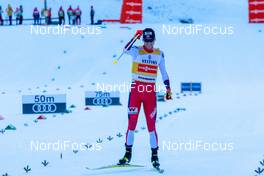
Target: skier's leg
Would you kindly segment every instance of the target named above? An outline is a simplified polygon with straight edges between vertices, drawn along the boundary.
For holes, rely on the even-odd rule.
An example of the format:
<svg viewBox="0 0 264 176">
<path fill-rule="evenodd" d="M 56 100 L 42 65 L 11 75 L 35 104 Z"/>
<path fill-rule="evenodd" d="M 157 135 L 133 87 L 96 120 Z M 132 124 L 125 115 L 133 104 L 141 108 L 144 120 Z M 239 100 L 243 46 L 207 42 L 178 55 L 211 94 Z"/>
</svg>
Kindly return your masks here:
<svg viewBox="0 0 264 176">
<path fill-rule="evenodd" d="M 138 117 L 140 110 L 141 105 L 141 101 L 139 92 L 135 90 L 131 90 L 129 97 L 128 106 L 128 127 L 126 135 L 126 143 L 128 146 L 132 146 L 134 142 L 134 133 L 137 123 Z"/>
<path fill-rule="evenodd" d="M 154 92 L 144 93 L 144 99 L 143 103 L 145 115 L 146 116 L 147 126 L 149 132 L 150 138 L 150 144 L 151 148 L 157 148 L 158 146 L 158 138 L 156 130 L 156 124 L 155 126 L 157 113 L 156 100 L 156 93 Z"/>
<path fill-rule="evenodd" d="M 156 130 L 156 125 L 155 127 L 157 113 L 156 98 L 156 94 L 153 90 L 153 92 L 145 93 L 144 95 L 144 99 L 143 103 L 145 115 L 146 117 L 147 125 L 150 137 L 150 144 L 152 153 L 151 158 L 151 160 L 153 167 L 157 168 L 160 166 L 158 156 L 158 138 Z"/>
<path fill-rule="evenodd" d="M 126 152 L 123 158 L 119 160 L 119 163 L 120 165 L 127 164 L 130 162 L 132 155 L 132 149 L 134 141 L 134 131 L 136 127 L 137 122 L 141 104 L 141 95 L 137 90 L 136 88 L 131 88 L 131 91 L 129 95 L 128 108 L 128 127 L 126 135 L 126 142 L 125 144 L 126 148 Z"/>
</svg>

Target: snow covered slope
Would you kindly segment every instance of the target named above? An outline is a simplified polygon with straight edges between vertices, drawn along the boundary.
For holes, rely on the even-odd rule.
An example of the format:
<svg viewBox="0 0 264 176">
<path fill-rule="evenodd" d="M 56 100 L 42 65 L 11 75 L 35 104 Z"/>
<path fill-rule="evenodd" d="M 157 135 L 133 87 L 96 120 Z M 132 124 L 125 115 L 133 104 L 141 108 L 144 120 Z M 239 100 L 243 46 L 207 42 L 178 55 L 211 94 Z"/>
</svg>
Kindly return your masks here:
<svg viewBox="0 0 264 176">
<path fill-rule="evenodd" d="M 131 67 L 131 60 L 129 56 L 124 56 L 116 66 L 112 64 L 113 59 L 120 54 L 125 43 L 129 40 L 136 30 L 148 27 L 154 28 L 157 34 L 156 46 L 162 49 L 165 54 L 167 69 L 171 80 L 173 95 L 172 101 L 158 103 L 158 121 L 157 126 L 160 148 L 159 153 L 161 165 L 165 170 L 164 175 L 202 176 L 241 176 L 256 175 L 255 171 L 259 166 L 259 160 L 263 160 L 263 114 L 263 87 L 264 63 L 262 50 L 264 29 L 262 25 L 248 25 L 246 15 L 246 1 L 205 1 L 197 3 L 193 1 L 167 1 L 163 3 L 156 0 L 150 1 L 146 0 L 144 4 L 145 13 L 143 25 L 125 25 L 115 24 L 104 26 L 98 26 L 101 33 L 97 35 L 74 35 L 68 34 L 64 36 L 52 35 L 31 35 L 31 26 L 22 26 L 0 27 L 0 116 L 5 118 L 0 123 L 0 131 L 10 124 L 15 126 L 17 130 L 0 132 L 0 154 L 1 158 L 0 173 L 15 176 L 25 175 L 24 167 L 28 166 L 33 169 L 26 175 L 36 176 L 57 175 L 73 176 L 100 175 L 117 176 L 122 175 L 158 175 L 152 170 L 150 162 L 150 148 L 148 142 L 148 132 L 144 128 L 146 124 L 143 112 L 140 116 L 135 137 L 132 163 L 144 165 L 144 168 L 98 170 L 94 171 L 85 169 L 85 167 L 93 168 L 116 163 L 124 152 L 124 139 L 127 123 L 127 107 L 128 92 L 121 93 L 121 100 L 122 106 L 108 107 L 92 107 L 89 111 L 84 110 L 84 92 L 97 89 L 95 83 L 116 84 L 130 83 L 131 79 L 130 71 Z M 37 115 L 22 115 L 22 95 L 30 94 L 67 94 L 67 106 L 72 112 L 68 114 L 46 115 L 47 119 L 36 121 Z M 214 24 L 221 28 L 233 24 L 234 35 L 191 35 L 169 34 L 163 31 L 163 23 L 173 25 L 170 27 L 189 27 L 185 25 L 175 25 L 175 20 L 182 17 L 192 17 L 195 22 Z M 115 18 L 119 17 L 120 0 L 93 0 L 68 3 L 54 0 L 50 3 L 53 9 L 57 9 L 63 3 L 65 8 L 69 4 L 75 5 L 79 4 L 88 9 L 91 4 L 96 6 L 98 18 Z M 67 147 L 65 151 L 59 150 L 36 151 L 31 148 L 31 142 L 61 144 L 65 141 L 71 143 L 85 143 L 93 146 L 84 150 Z M 201 81 L 203 92 L 198 95 L 180 94 L 180 83 L 185 81 Z M 31 9 L 35 6 L 42 7 L 42 1 L 11 1 L 0 1 L 4 7 L 9 3 L 16 5 L 24 4 L 26 15 L 31 15 Z M 216 143 L 222 145 L 222 150 L 206 150 L 202 148 L 194 149 L 189 146 L 197 142 L 206 143 L 210 145 Z M 42 163 L 45 159 L 50 163 L 45 168 Z M 181 143 L 186 143 L 187 147 L 178 148 Z M 88 15 L 86 11 L 85 20 L 88 24 Z M 229 145 L 229 150 L 225 149 L 225 145 Z M 148 6 L 152 6 L 152 10 L 148 10 Z M 73 104 L 77 108 L 69 108 Z M 161 83 L 160 76 L 157 83 Z M 111 141 L 106 138 L 113 137 Z M 119 132 L 123 136 L 118 137 Z"/>
<path fill-rule="evenodd" d="M 23 167 L 29 164 L 32 168 L 31 175 L 130 175 L 148 175 L 153 174 L 149 161 L 149 148 L 147 131 L 140 128 L 146 125 L 142 113 L 138 126 L 139 131 L 136 135 L 133 163 L 146 165 L 144 169 L 135 169 L 96 171 L 88 171 L 84 167 L 95 167 L 115 163 L 123 154 L 124 138 L 115 137 L 118 132 L 125 133 L 127 123 L 126 106 L 128 93 L 121 93 L 122 107 L 94 108 L 90 111 L 84 111 L 84 91 L 96 89 L 92 83 L 100 82 L 116 84 L 130 81 L 130 58 L 126 55 L 117 66 L 112 64 L 113 56 L 120 54 L 120 50 L 136 29 L 147 27 L 143 25 L 132 25 L 131 30 L 115 25 L 110 25 L 102 29 L 102 35 L 72 36 L 39 36 L 30 34 L 30 27 L 26 26 L 19 27 L 1 28 L 1 66 L 0 111 L 5 120 L 0 121 L 0 130 L 10 124 L 17 126 L 17 131 L 7 131 L 1 135 L 1 157 L 3 161 L 0 166 L 1 174 L 20 175 L 24 173 Z M 259 47 L 262 42 L 263 33 L 258 31 L 261 27 L 243 25 L 235 26 L 235 34 L 231 36 L 176 36 L 172 35 L 168 36 L 162 33 L 161 25 L 149 25 L 157 30 L 157 46 L 164 50 L 169 74 L 171 79 L 174 96 L 174 101 L 158 104 L 158 117 L 167 116 L 158 122 L 157 126 L 160 139 L 160 158 L 162 165 L 166 170 L 166 175 L 248 175 L 252 174 L 263 154 L 263 142 L 259 140 L 263 135 L 263 118 L 262 103 L 264 86 L 262 81 L 263 69 L 262 51 Z M 35 123 L 36 115 L 21 115 L 21 95 L 28 94 L 42 93 L 45 89 L 45 94 L 62 93 L 67 93 L 68 107 L 72 104 L 77 105 L 71 114 L 53 116 L 49 114 L 47 120 Z M 71 149 L 64 151 L 31 151 L 31 141 L 50 142 L 65 141 L 82 142 L 95 144 L 99 138 L 104 139 L 99 151 L 80 151 L 75 154 Z M 233 151 L 202 151 L 170 150 L 163 144 L 196 141 L 197 139 L 206 142 L 232 143 Z M 180 99 L 175 98 L 180 88 L 178 84 L 182 81 L 203 81 L 203 93 L 198 96 L 180 95 Z M 40 164 L 44 160 L 50 161 L 50 165 L 44 167 Z M 181 111 L 168 115 L 178 108 L 186 108 L 186 111 Z M 255 42 L 251 45 L 240 45 L 246 43 L 250 40 Z M 114 136 L 112 141 L 106 140 L 107 136 Z M 60 153 L 64 154 L 60 160 Z"/>
</svg>

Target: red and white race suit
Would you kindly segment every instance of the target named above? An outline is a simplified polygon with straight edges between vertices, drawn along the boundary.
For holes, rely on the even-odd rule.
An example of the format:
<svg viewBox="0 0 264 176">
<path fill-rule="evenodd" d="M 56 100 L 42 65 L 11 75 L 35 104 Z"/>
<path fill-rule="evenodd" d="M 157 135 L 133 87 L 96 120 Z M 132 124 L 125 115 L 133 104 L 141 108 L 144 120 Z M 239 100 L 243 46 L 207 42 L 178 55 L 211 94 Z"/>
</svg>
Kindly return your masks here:
<svg viewBox="0 0 264 176">
<path fill-rule="evenodd" d="M 158 148 L 158 138 L 155 125 L 157 113 L 156 93 L 155 88 L 155 84 L 157 76 L 158 70 L 159 69 L 161 73 L 163 80 L 164 81 L 169 79 L 165 66 L 164 53 L 158 49 L 148 50 L 143 46 L 141 47 L 133 47 L 125 53 L 132 56 L 133 61 L 132 66 L 132 82 L 131 89 L 128 102 L 128 127 L 126 135 L 126 145 L 132 146 L 134 142 L 134 133 L 137 123 L 139 112 L 140 112 L 141 104 L 143 104 L 143 107 L 146 118 L 147 126 L 150 136 L 150 144 L 151 148 Z"/>
</svg>

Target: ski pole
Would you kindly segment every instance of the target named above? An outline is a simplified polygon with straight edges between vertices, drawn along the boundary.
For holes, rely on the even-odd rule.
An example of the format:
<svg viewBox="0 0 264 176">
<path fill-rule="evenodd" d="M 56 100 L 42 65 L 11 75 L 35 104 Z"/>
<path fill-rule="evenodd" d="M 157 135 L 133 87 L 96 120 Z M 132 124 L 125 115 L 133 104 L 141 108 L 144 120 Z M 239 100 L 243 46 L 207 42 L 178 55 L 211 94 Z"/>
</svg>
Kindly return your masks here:
<svg viewBox="0 0 264 176">
<path fill-rule="evenodd" d="M 129 50 L 136 41 L 138 38 L 139 40 L 142 34 L 142 30 L 137 30 L 137 32 L 134 36 L 126 45 L 123 51 L 119 57 L 113 61 L 113 64 L 117 64 L 118 62 L 124 54 L 125 52 Z"/>
<path fill-rule="evenodd" d="M 121 54 L 117 59 L 113 61 L 113 64 L 117 64 L 118 62 L 124 54 L 125 52 L 129 50 L 130 47 L 134 44 L 137 39 L 136 37 L 133 37 L 130 41 L 126 46 Z"/>
</svg>

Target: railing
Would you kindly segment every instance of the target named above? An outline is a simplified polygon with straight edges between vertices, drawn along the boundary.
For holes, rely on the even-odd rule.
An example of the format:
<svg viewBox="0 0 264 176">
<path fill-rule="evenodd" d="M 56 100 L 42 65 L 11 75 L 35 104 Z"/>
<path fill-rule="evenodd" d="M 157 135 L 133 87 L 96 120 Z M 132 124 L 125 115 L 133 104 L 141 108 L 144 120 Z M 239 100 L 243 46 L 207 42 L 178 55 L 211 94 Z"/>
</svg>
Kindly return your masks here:
<svg viewBox="0 0 264 176">
<path fill-rule="evenodd" d="M 34 24 L 34 18 L 27 18 L 23 19 L 23 25 L 30 25 Z M 51 18 L 51 23 L 48 25 L 55 25 L 59 24 L 59 19 L 58 17 L 55 17 Z M 46 22 L 47 18 L 43 17 L 42 17 L 40 18 L 39 19 L 39 25 L 47 24 Z M 9 24 L 9 19 L 5 19 L 3 20 L 4 24 L 2 25 L 8 26 Z M 15 18 L 12 18 L 12 25 L 16 25 L 16 21 L 20 21 Z M 26 23 L 24 22 L 29 22 L 29 21 L 33 23 Z M 18 23 L 17 25 L 19 25 Z"/>
</svg>

